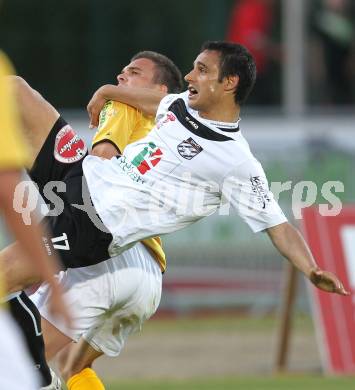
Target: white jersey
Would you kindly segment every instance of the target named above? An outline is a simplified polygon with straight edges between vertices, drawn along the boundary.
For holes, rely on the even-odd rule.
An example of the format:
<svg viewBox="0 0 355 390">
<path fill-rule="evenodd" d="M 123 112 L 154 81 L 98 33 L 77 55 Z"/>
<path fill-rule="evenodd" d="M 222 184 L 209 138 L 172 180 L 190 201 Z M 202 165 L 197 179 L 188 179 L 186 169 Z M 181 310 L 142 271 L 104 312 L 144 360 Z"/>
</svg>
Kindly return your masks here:
<svg viewBox="0 0 355 390">
<path fill-rule="evenodd" d="M 82 164 L 91 197 L 97 213 L 113 236 L 113 241 L 110 247 L 110 254 L 114 255 L 126 249 L 142 239 L 175 231 L 187 226 L 203 217 L 210 215 L 223 205 L 223 214 L 228 213 L 230 205 L 244 219 L 254 232 L 260 231 L 287 221 L 285 217 L 270 191 L 262 166 L 253 156 L 245 139 L 239 130 L 238 123 L 219 123 L 201 118 L 196 111 L 188 107 L 187 92 L 176 95 L 168 95 L 160 103 L 156 119 L 156 125 L 146 137 L 127 146 L 120 158 L 104 160 L 94 156 L 87 156 Z"/>
</svg>

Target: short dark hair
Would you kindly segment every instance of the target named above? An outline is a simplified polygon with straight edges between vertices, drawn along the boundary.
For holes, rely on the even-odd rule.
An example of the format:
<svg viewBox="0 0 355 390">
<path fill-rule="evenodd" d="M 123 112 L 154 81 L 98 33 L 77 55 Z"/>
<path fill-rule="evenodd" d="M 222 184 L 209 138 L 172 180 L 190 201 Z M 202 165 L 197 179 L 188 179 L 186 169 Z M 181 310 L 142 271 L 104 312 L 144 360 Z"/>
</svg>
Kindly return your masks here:
<svg viewBox="0 0 355 390">
<path fill-rule="evenodd" d="M 183 88 L 183 80 L 181 72 L 173 62 L 173 61 L 164 55 L 153 51 L 141 51 L 132 57 L 131 61 L 137 60 L 142 58 L 151 60 L 155 64 L 156 70 L 153 82 L 157 84 L 161 84 L 167 86 L 168 93 L 180 93 Z"/>
<path fill-rule="evenodd" d="M 239 83 L 235 92 L 235 101 L 238 105 L 244 103 L 254 86 L 256 78 L 256 65 L 253 57 L 245 47 L 239 44 L 223 41 L 206 41 L 201 48 L 201 52 L 206 51 L 204 50 L 216 51 L 220 53 L 219 81 L 221 82 L 225 76 L 226 77 L 235 75 L 239 76 Z"/>
</svg>

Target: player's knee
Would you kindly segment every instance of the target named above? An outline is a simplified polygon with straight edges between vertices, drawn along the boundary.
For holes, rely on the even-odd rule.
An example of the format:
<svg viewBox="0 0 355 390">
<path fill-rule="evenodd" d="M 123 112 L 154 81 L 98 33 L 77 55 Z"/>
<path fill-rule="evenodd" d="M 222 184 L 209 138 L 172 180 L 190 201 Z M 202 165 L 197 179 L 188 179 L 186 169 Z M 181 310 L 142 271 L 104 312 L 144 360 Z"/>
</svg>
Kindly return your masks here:
<svg viewBox="0 0 355 390">
<path fill-rule="evenodd" d="M 62 362 L 57 362 L 57 368 L 62 378 L 63 378 L 66 383 L 71 376 L 71 371 L 68 367 L 67 369 L 67 365 Z"/>
<path fill-rule="evenodd" d="M 13 87 L 17 89 L 21 89 L 23 86 L 27 84 L 28 85 L 26 81 L 21 77 L 16 75 L 11 75 L 6 78 L 11 82 L 11 83 Z"/>
<path fill-rule="evenodd" d="M 8 76 L 8 78 L 18 99 L 20 99 L 24 94 L 30 92 L 28 91 L 32 91 L 32 89 L 28 83 L 21 77 L 16 75 L 10 75 L 12 76 Z"/>
<path fill-rule="evenodd" d="M 12 76 L 8 76 L 14 91 L 18 105 L 17 106 L 21 115 L 24 120 L 26 119 L 25 114 L 26 110 L 36 97 L 38 94 L 23 78 L 19 76 L 14 75 Z"/>
<path fill-rule="evenodd" d="M 38 282 L 40 279 L 38 271 L 31 266 L 30 262 L 26 261 L 19 261 L 21 260 L 15 256 L 17 252 L 13 250 L 13 247 L 8 247 L 0 252 L 0 267 L 2 275 L 6 288 L 6 293 L 11 293 L 22 290 Z"/>
<path fill-rule="evenodd" d="M 15 290 L 16 286 L 14 286 L 13 278 L 14 274 L 16 271 L 14 268 L 14 264 L 12 260 L 8 255 L 7 251 L 3 249 L 0 253 L 0 267 L 3 279 L 6 287 L 6 292 L 11 293 L 18 290 Z"/>
</svg>

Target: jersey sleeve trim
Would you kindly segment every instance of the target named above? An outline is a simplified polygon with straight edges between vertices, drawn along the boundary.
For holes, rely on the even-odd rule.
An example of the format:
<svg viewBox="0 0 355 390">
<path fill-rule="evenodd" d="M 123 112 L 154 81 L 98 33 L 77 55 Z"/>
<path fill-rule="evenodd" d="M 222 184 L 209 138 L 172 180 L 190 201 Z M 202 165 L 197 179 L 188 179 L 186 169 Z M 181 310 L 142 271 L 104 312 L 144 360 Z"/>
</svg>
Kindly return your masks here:
<svg viewBox="0 0 355 390">
<path fill-rule="evenodd" d="M 92 145 L 92 149 L 96 146 L 102 143 L 107 142 L 114 146 L 118 153 L 121 155 L 122 153 L 119 148 L 116 144 L 115 142 L 114 142 L 110 139 L 101 139 L 98 141 L 93 143 Z"/>
<path fill-rule="evenodd" d="M 280 215 L 279 220 L 275 220 L 272 222 L 264 226 L 254 227 L 250 227 L 253 233 L 258 233 L 263 232 L 267 229 L 277 226 L 281 224 L 289 222 L 285 215 Z"/>
</svg>

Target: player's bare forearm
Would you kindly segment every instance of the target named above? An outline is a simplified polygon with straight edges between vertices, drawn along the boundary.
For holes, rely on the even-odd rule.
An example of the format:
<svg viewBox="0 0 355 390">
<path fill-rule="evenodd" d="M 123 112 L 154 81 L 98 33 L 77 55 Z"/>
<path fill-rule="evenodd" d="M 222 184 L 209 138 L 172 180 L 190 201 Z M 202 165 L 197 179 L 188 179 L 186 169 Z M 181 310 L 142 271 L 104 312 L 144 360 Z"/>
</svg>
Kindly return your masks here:
<svg viewBox="0 0 355 390">
<path fill-rule="evenodd" d="M 309 278 L 312 270 L 318 268 L 318 267 L 307 244 L 298 230 L 287 222 L 268 229 L 266 230 L 271 240 L 280 253 Z"/>
<path fill-rule="evenodd" d="M 132 106 L 143 112 L 146 115 L 155 115 L 160 102 L 166 93 L 161 91 L 148 88 L 144 88 L 128 87 L 120 85 L 112 85 L 108 84 L 99 88 L 94 94 L 87 107 L 90 119 L 90 125 L 94 127 L 98 126 L 100 112 L 107 100 L 119 101 Z"/>
<path fill-rule="evenodd" d="M 58 264 L 53 259 L 49 258 L 41 242 L 42 240 L 42 231 L 40 227 L 33 223 L 30 225 L 25 225 L 20 214 L 14 211 L 13 206 L 14 191 L 19 181 L 20 173 L 15 171 L 0 172 L 0 183 L 6 183 L 6 186 L 1 186 L 0 197 L 0 203 L 3 214 L 8 225 L 17 240 L 33 265 L 38 271 L 42 279 L 52 284 L 54 280 L 54 274 L 58 272 Z"/>
<path fill-rule="evenodd" d="M 297 268 L 316 286 L 324 291 L 333 292 L 343 295 L 350 295 L 344 288 L 341 282 L 335 275 L 330 272 L 322 270 L 319 268 L 307 244 L 299 231 L 292 225 L 286 222 L 267 229 L 267 232 L 274 245 L 282 255 L 286 258 Z"/>
</svg>

